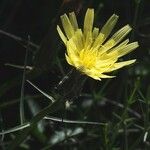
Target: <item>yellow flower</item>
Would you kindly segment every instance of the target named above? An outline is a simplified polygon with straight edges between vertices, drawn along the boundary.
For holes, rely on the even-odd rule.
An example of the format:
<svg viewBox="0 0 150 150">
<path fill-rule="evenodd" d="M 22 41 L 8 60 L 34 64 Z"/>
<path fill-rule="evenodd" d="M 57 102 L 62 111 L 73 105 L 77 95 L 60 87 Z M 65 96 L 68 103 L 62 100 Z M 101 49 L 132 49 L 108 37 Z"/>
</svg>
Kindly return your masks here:
<svg viewBox="0 0 150 150">
<path fill-rule="evenodd" d="M 112 30 L 116 24 L 118 19 L 118 16 L 114 14 L 110 17 L 100 31 L 99 28 L 95 27 L 93 29 L 94 15 L 94 9 L 87 9 L 86 15 L 85 16 L 83 30 L 80 28 L 78 26 L 77 20 L 74 12 L 69 13 L 69 17 L 65 14 L 61 16 L 62 25 L 65 33 L 64 35 L 63 31 L 59 28 L 61 27 L 57 26 L 57 30 L 59 34 L 67 49 L 67 51 L 65 55 L 66 57 L 67 62 L 81 72 L 97 80 L 101 80 L 101 78 L 111 78 L 115 76 L 109 76 L 104 73 L 106 73 L 110 72 L 131 64 L 135 62 L 136 61 L 135 59 L 121 62 L 117 62 L 119 58 L 125 55 L 138 47 L 138 42 L 129 43 L 129 39 L 124 40 L 126 41 L 121 42 L 127 34 L 131 31 L 131 28 L 128 24 L 123 27 L 108 39 Z"/>
</svg>

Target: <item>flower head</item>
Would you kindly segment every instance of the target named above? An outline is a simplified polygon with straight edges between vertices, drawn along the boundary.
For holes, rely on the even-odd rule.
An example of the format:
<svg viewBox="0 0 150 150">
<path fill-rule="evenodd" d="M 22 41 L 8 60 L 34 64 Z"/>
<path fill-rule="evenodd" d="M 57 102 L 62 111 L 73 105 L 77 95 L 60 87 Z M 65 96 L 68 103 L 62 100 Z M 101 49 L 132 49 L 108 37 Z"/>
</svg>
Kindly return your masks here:
<svg viewBox="0 0 150 150">
<path fill-rule="evenodd" d="M 87 9 L 86 15 L 85 16 L 83 30 L 82 29 L 78 27 L 76 16 L 74 12 L 69 13 L 69 17 L 65 14 L 61 16 L 62 25 L 64 30 L 64 34 L 63 31 L 59 28 L 61 27 L 57 26 L 57 30 L 59 34 L 67 49 L 67 51 L 65 55 L 66 57 L 67 62 L 81 72 L 97 80 L 101 80 L 101 78 L 111 78 L 115 76 L 110 76 L 105 74 L 131 64 L 135 62 L 136 61 L 135 59 L 126 61 L 118 62 L 117 62 L 119 58 L 125 55 L 138 47 L 138 42 L 129 43 L 129 39 L 124 40 L 126 41 L 121 42 L 127 34 L 131 31 L 131 28 L 128 24 L 123 27 L 109 38 L 110 34 L 112 30 L 116 24 L 118 19 L 118 16 L 114 14 L 110 17 L 101 30 L 99 28 L 95 27 L 93 29 L 94 15 L 94 9 Z"/>
</svg>

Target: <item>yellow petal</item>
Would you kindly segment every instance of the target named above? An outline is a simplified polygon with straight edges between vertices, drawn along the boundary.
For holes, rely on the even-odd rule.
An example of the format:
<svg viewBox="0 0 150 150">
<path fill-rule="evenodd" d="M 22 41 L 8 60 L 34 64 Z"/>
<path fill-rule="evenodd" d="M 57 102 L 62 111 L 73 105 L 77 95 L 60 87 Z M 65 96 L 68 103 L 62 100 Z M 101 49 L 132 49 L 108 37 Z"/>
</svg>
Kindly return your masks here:
<svg viewBox="0 0 150 150">
<path fill-rule="evenodd" d="M 73 35 L 72 39 L 76 46 L 78 50 L 78 51 L 82 50 L 84 46 L 83 41 L 83 34 L 81 30 L 82 29 L 77 29 L 77 32 L 76 30 L 74 37 Z"/>
<path fill-rule="evenodd" d="M 99 28 L 94 27 L 93 32 L 93 39 L 96 39 L 99 33 Z"/>
<path fill-rule="evenodd" d="M 111 58 L 104 60 L 98 60 L 95 65 L 96 68 L 100 70 L 102 68 L 107 67 L 113 65 L 116 61 L 117 59 L 112 57 Z"/>
<path fill-rule="evenodd" d="M 101 73 L 100 78 L 114 78 L 116 76 L 111 76 L 103 74 L 102 75 Z"/>
<path fill-rule="evenodd" d="M 98 49 L 100 47 L 104 40 L 104 34 L 100 33 L 99 34 L 95 40 L 95 43 L 94 41 L 92 48 L 93 46 L 93 50 L 94 48 Z"/>
<path fill-rule="evenodd" d="M 65 14 L 61 16 L 61 19 L 63 27 L 67 37 L 68 37 L 69 40 L 74 34 L 74 29 L 67 15 Z"/>
<path fill-rule="evenodd" d="M 100 32 L 105 35 L 105 40 L 107 38 L 116 24 L 118 20 L 119 17 L 117 15 L 113 14 L 108 20 L 102 28 Z"/>
<path fill-rule="evenodd" d="M 86 49 L 90 49 L 91 45 L 93 41 L 92 36 L 92 32 L 87 32 L 87 37 L 86 35 L 84 47 Z"/>
<path fill-rule="evenodd" d="M 96 80 L 101 80 L 99 76 L 100 75 L 96 75 L 98 74 L 92 71 L 86 70 L 81 71 L 90 77 Z"/>
<path fill-rule="evenodd" d="M 130 60 L 117 63 L 116 63 L 111 67 L 113 68 L 108 69 L 107 72 L 109 72 L 119 69 L 123 67 L 131 64 L 135 62 L 136 60 L 135 58 L 134 60 Z"/>
<path fill-rule="evenodd" d="M 99 48 L 99 53 L 102 54 L 106 52 L 112 48 L 115 44 L 115 41 L 112 39 L 110 40 L 103 45 Z"/>
<path fill-rule="evenodd" d="M 71 58 L 67 56 L 69 55 L 65 54 L 66 59 L 67 61 L 70 65 L 74 65 L 71 59 L 69 59 Z"/>
<path fill-rule="evenodd" d="M 86 37 L 88 32 L 92 32 L 94 17 L 94 9 L 87 9 L 87 10 L 84 21 L 84 36 Z"/>
<path fill-rule="evenodd" d="M 126 39 L 126 40 L 119 44 L 118 46 L 114 47 L 107 52 L 111 53 L 114 52 L 122 48 L 123 48 L 128 44 L 129 40 L 130 39 Z"/>
<path fill-rule="evenodd" d="M 117 44 L 130 32 L 132 28 L 128 25 L 125 26 L 118 31 L 113 35 L 111 39 L 115 39 L 114 40 L 116 43 Z"/>
<path fill-rule="evenodd" d="M 57 26 L 57 30 L 59 34 L 59 35 L 66 46 L 67 39 L 58 25 Z"/>
<path fill-rule="evenodd" d="M 92 75 L 89 75 L 90 77 L 96 80 L 97 80 L 101 81 L 100 77 Z"/>
<path fill-rule="evenodd" d="M 69 18 L 72 25 L 75 31 L 78 29 L 78 25 L 75 13 L 74 12 L 70 12 L 72 13 L 69 13 Z"/>
<path fill-rule="evenodd" d="M 67 41 L 67 51 L 68 55 L 77 54 L 78 52 L 78 50 L 73 40 L 74 39 L 69 39 L 71 40 Z"/>
<path fill-rule="evenodd" d="M 124 56 L 125 55 L 137 48 L 139 46 L 138 43 L 139 42 L 135 42 L 131 43 L 122 48 L 121 47 L 118 51 L 118 57 Z"/>
</svg>

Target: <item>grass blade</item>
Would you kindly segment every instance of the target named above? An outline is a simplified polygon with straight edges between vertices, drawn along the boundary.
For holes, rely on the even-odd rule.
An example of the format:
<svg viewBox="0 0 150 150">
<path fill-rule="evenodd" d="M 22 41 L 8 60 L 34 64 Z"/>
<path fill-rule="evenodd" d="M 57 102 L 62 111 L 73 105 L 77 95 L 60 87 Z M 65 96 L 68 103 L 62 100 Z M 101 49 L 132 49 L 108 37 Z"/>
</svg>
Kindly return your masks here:
<svg viewBox="0 0 150 150">
<path fill-rule="evenodd" d="M 26 50 L 24 62 L 24 66 L 22 80 L 21 90 L 20 105 L 20 118 L 21 126 L 23 124 L 25 120 L 24 111 L 24 90 L 26 75 L 26 68 L 27 64 L 28 54 L 29 46 L 30 36 L 28 36 L 28 42 Z"/>
</svg>

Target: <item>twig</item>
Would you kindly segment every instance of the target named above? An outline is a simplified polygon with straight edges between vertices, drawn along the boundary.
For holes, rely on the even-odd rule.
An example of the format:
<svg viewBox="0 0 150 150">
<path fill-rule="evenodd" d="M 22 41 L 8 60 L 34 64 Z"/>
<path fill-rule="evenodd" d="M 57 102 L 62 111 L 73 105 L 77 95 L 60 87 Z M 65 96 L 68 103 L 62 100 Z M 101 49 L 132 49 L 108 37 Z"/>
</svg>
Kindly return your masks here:
<svg viewBox="0 0 150 150">
<path fill-rule="evenodd" d="M 10 129 L 0 132 L 0 135 L 8 134 L 14 132 L 24 129 L 30 126 L 30 123 L 25 123 L 22 125 L 20 125 Z"/>
<path fill-rule="evenodd" d="M 17 41 L 25 43 L 25 45 L 26 45 L 26 43 L 28 43 L 28 41 L 22 38 L 7 32 L 0 29 L 0 34 L 3 34 L 3 35 L 7 36 Z M 30 41 L 29 41 L 29 45 L 35 48 L 38 49 L 39 47 L 38 45 Z M 25 47 L 26 47 L 26 46 Z"/>
<path fill-rule="evenodd" d="M 25 119 L 24 112 L 24 89 L 25 85 L 26 73 L 26 69 L 28 56 L 29 44 L 30 40 L 30 36 L 28 36 L 28 41 L 25 55 L 23 71 L 22 82 L 21 89 L 20 104 L 20 116 L 21 126 L 23 124 Z"/>
<path fill-rule="evenodd" d="M 24 68 L 28 70 L 33 70 L 33 67 L 31 66 L 25 66 L 25 67 L 20 65 L 10 64 L 11 63 L 6 63 L 3 65 L 13 67 L 19 69 L 24 69 Z"/>
<path fill-rule="evenodd" d="M 29 80 L 25 80 L 31 85 L 42 94 L 46 97 L 52 101 L 52 103 L 56 100 L 51 96 L 41 90 L 35 85 L 30 81 Z"/>
<path fill-rule="evenodd" d="M 46 117 L 48 116 L 44 117 L 44 119 L 48 120 L 52 120 L 53 121 L 65 123 L 76 124 L 83 124 L 96 125 L 107 125 L 107 123 L 91 122 L 87 121 L 79 121 L 69 120 L 61 118 L 53 117 Z"/>
<path fill-rule="evenodd" d="M 117 106 L 121 108 L 124 108 L 124 105 L 115 101 L 107 99 L 106 97 L 105 100 L 105 101 L 112 104 Z M 141 119 L 141 115 L 135 111 L 129 108 L 127 108 L 128 113 L 129 112 L 138 118 Z"/>
</svg>

